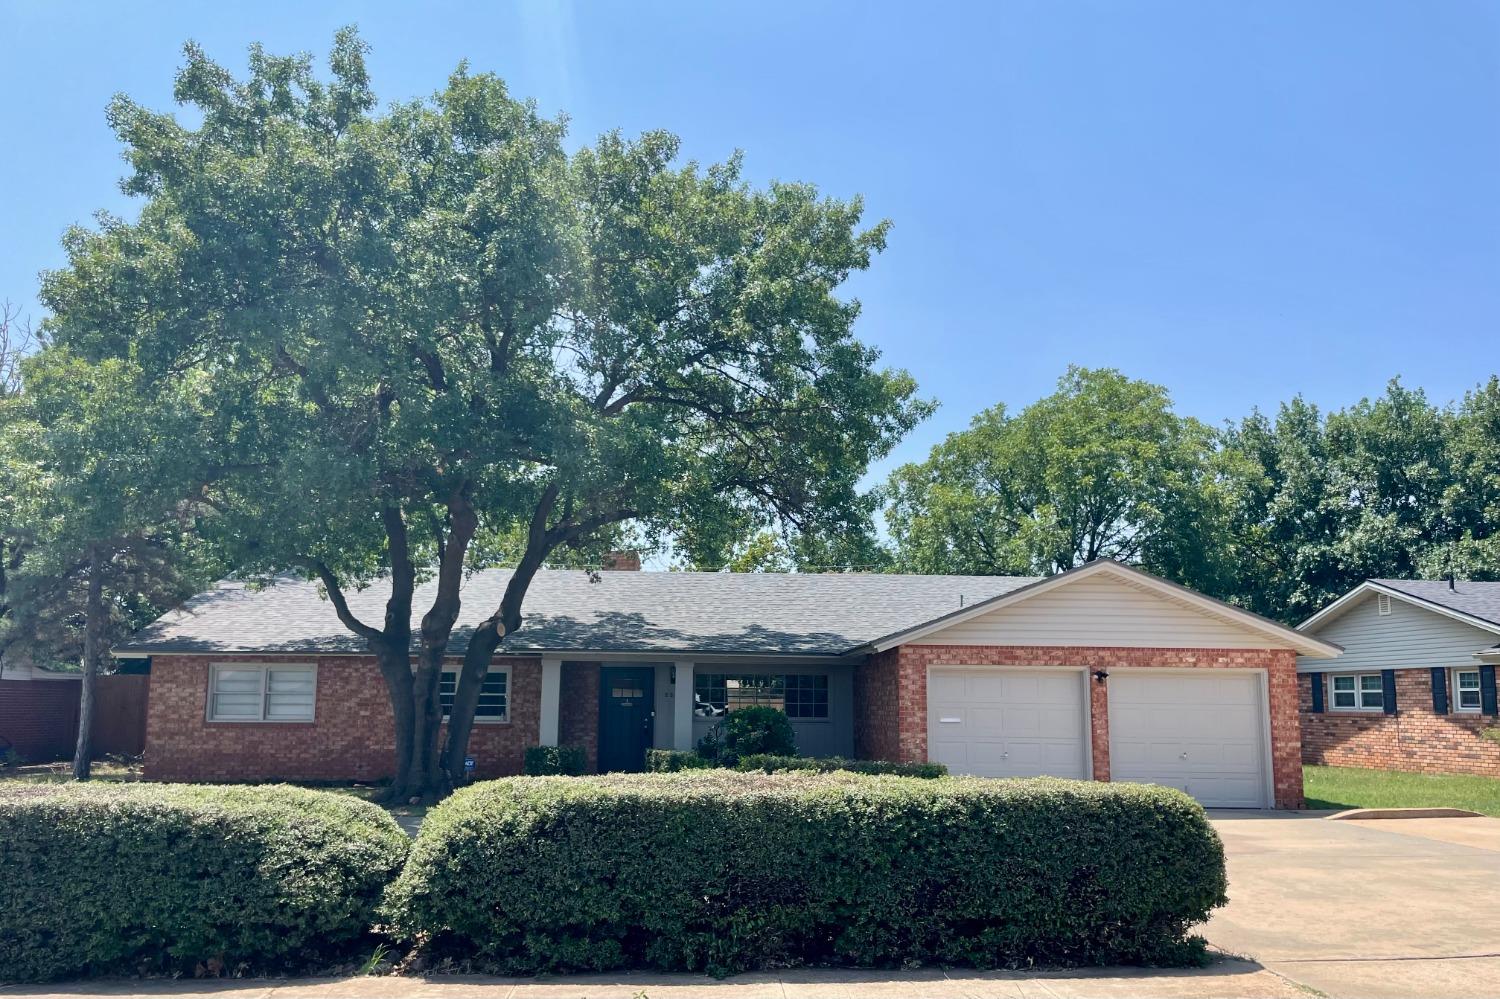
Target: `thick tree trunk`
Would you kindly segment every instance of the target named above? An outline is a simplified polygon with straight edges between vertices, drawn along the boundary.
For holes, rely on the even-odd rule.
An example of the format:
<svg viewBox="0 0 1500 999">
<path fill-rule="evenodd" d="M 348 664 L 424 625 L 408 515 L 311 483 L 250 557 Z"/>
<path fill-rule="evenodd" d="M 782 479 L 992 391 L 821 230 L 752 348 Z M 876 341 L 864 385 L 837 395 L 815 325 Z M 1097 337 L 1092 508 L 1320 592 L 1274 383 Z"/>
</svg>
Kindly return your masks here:
<svg viewBox="0 0 1500 999">
<path fill-rule="evenodd" d="M 92 731 L 99 660 L 101 656 L 105 626 L 103 596 L 103 570 L 102 559 L 96 546 L 90 549 L 87 588 L 78 734 L 72 768 L 73 777 L 78 780 L 88 780 L 91 775 Z"/>
<path fill-rule="evenodd" d="M 504 636 L 520 627 L 520 607 L 532 580 L 552 547 L 546 529 L 546 515 L 551 502 L 543 502 L 531 526 L 531 536 L 515 570 L 511 573 L 498 609 L 481 623 L 469 637 L 468 648 L 463 649 L 463 665 L 459 672 L 458 690 L 453 695 L 453 710 L 449 715 L 449 741 L 443 752 L 443 768 L 452 784 L 459 784 L 463 779 L 463 759 L 468 753 L 469 734 L 474 730 L 474 713 L 478 708 L 478 699 L 490 661 Z"/>
<path fill-rule="evenodd" d="M 483 680 L 502 637 L 497 630 L 498 617 L 491 617 L 479 625 L 470 637 L 458 678 L 453 707 L 450 713 L 446 746 L 440 763 L 449 783 L 455 787 L 466 778 L 464 763 Z"/>
<path fill-rule="evenodd" d="M 412 796 L 414 783 L 414 707 L 413 692 L 414 680 L 411 669 L 409 643 L 398 646 L 385 640 L 372 640 L 372 644 L 392 708 L 395 743 L 395 771 L 386 797 L 392 802 L 405 802 Z"/>
<path fill-rule="evenodd" d="M 549 554 L 560 545 L 570 543 L 607 524 L 626 520 L 635 515 L 635 510 L 621 508 L 565 522 L 549 528 L 548 523 L 560 492 L 555 485 L 549 485 L 540 499 L 529 526 L 527 546 L 508 583 L 499 608 L 476 628 L 466 649 L 448 725 L 448 737 L 441 761 L 449 781 L 457 785 L 464 777 L 464 761 L 484 678 L 494 654 L 504 637 L 518 629 L 522 624 L 521 609 L 531 582 Z"/>
</svg>

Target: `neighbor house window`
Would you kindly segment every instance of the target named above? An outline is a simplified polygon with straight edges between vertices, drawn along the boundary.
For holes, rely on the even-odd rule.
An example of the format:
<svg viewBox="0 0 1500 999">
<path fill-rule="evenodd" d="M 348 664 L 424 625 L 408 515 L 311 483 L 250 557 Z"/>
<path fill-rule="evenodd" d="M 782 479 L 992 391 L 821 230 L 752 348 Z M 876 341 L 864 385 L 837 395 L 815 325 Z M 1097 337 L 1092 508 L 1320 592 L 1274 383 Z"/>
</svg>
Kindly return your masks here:
<svg viewBox="0 0 1500 999">
<path fill-rule="evenodd" d="M 1476 670 L 1453 670 L 1454 706 L 1456 710 L 1477 712 L 1481 711 L 1482 699 L 1480 681 L 1480 672 Z"/>
<path fill-rule="evenodd" d="M 510 671 L 508 667 L 492 667 L 484 678 L 475 715 L 475 723 L 495 723 L 508 721 L 508 698 Z M 444 672 L 440 675 L 439 692 L 443 721 L 449 720 L 456 693 L 458 672 Z"/>
<path fill-rule="evenodd" d="M 698 717 L 716 717 L 741 707 L 760 705 L 784 710 L 789 717 L 807 719 L 828 718 L 828 676 L 824 674 L 714 674 L 696 673 L 694 677 L 694 711 Z"/>
<path fill-rule="evenodd" d="M 314 720 L 315 706 L 316 671 L 314 666 L 285 664 L 265 665 L 224 664 L 212 666 L 208 715 L 209 721 L 239 721 L 308 722 Z"/>
<path fill-rule="evenodd" d="M 1384 706 L 1384 698 L 1381 674 L 1351 674 L 1333 675 L 1332 680 L 1332 707 L 1337 710 L 1381 710 Z"/>
</svg>

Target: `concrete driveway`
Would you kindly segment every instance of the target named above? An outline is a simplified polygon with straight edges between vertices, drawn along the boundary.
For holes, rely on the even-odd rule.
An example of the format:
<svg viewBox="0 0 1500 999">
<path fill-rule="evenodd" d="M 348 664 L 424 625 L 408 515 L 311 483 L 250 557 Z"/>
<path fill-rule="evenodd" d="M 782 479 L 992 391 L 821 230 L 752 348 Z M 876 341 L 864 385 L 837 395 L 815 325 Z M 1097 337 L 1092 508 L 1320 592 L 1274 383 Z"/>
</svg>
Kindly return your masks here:
<svg viewBox="0 0 1500 999">
<path fill-rule="evenodd" d="M 1500 995 L 1500 819 L 1484 818 L 1331 821 L 1306 813 L 1211 813 L 1227 851 L 1231 902 L 1209 922 L 1204 934 L 1221 950 L 1252 959 L 1286 978 L 1340 999 L 1426 996 L 1491 998 Z"/>
</svg>

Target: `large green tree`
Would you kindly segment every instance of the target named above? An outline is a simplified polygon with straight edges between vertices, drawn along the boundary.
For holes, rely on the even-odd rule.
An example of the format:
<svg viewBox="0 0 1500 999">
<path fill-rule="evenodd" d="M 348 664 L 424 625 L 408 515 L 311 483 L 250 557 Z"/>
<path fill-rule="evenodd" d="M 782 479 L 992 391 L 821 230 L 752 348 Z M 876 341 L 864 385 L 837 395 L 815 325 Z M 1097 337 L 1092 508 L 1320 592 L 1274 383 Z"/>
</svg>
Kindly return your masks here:
<svg viewBox="0 0 1500 999">
<path fill-rule="evenodd" d="M 1492 379 L 1455 408 L 1435 406 L 1422 392 L 1391 381 L 1382 395 L 1327 414 L 1299 397 L 1281 407 L 1274 420 L 1258 412 L 1226 429 L 1222 440 L 1231 513 L 1225 525 L 1233 576 L 1228 595 L 1251 609 L 1295 624 L 1368 577 L 1436 578 L 1454 573 L 1483 579 L 1500 573 L 1500 547 L 1496 543 L 1496 514 L 1500 512 L 1500 386 Z"/>
<path fill-rule="evenodd" d="M 23 563 L 30 543 L 30 527 L 25 521 L 26 498 L 33 484 L 24 465 L 14 457 L 6 446 L 11 437 L 7 430 L 12 421 L 18 418 L 20 393 L 22 387 L 21 362 L 38 344 L 30 324 L 22 319 L 19 310 L 6 300 L 0 304 L 0 677 L 5 669 L 7 650 L 16 643 L 18 632 L 15 626 L 13 579 Z"/>
<path fill-rule="evenodd" d="M 306 57 L 277 57 L 253 48 L 248 76 L 239 80 L 190 45 L 175 96 L 197 112 L 190 124 L 119 97 L 109 111 L 132 168 L 124 188 L 143 199 L 139 219 L 69 233 L 69 265 L 45 279 L 50 336 L 87 359 L 128 358 L 158 379 L 203 378 L 204 404 L 230 425 L 261 468 L 216 477 L 202 495 L 218 512 L 210 527 L 245 571 L 298 571 L 320 581 L 340 619 L 375 655 L 391 698 L 397 746 L 393 796 L 438 795 L 460 770 L 483 675 L 503 636 L 523 626 L 523 599 L 537 569 L 562 547 L 585 548 L 624 523 L 649 542 L 728 519 L 823 536 L 867 513 L 854 486 L 870 460 L 884 454 L 924 411 L 906 374 L 876 369 L 876 354 L 852 335 L 858 307 L 835 290 L 885 245 L 885 224 L 861 228 L 861 204 L 827 199 L 805 184 L 746 185 L 735 160 L 705 168 L 677 161 L 678 140 L 658 131 L 631 140 L 612 133 L 569 156 L 560 124 L 510 96 L 500 79 L 460 68 L 434 97 L 376 111 L 359 39 L 342 31 L 321 80 Z M 469 638 L 444 748 L 437 680 L 458 615 L 465 571 L 501 560 L 515 566 L 507 591 Z M 346 593 L 381 578 L 390 591 L 380 621 L 357 617 Z M 414 636 L 411 623 L 417 582 L 436 582 Z"/>
<path fill-rule="evenodd" d="M 1060 380 L 1057 391 L 1013 415 L 1001 404 L 978 415 L 968 429 L 950 435 L 925 461 L 897 468 L 887 487 L 887 516 L 899 568 L 923 573 L 1050 574 L 1105 557 L 1134 562 L 1171 578 L 1203 585 L 1217 572 L 1213 534 L 1220 512 L 1212 433 L 1204 424 L 1175 414 L 1165 389 L 1109 370 L 1072 369 Z"/>
<path fill-rule="evenodd" d="M 7 654 L 20 648 L 32 662 L 74 658 L 82 673 L 78 739 L 74 761 L 74 777 L 89 777 L 96 679 L 113 639 L 144 623 L 201 587 L 210 568 L 194 540 L 195 495 L 216 471 L 211 456 L 222 453 L 196 407 L 193 379 L 150 382 L 130 361 L 109 358 L 93 364 L 60 347 L 49 347 L 22 362 L 21 388 L 0 409 L 0 461 L 15 489 L 7 497 L 8 513 L 24 525 L 26 546 L 8 578 Z"/>
<path fill-rule="evenodd" d="M 1428 552 L 1422 561 L 1423 574 L 1434 575 L 1445 571 L 1475 579 L 1500 580 L 1500 377 L 1494 376 L 1467 394 L 1451 418 L 1447 444 L 1448 481 L 1441 501 L 1446 544 L 1440 550 Z"/>
</svg>

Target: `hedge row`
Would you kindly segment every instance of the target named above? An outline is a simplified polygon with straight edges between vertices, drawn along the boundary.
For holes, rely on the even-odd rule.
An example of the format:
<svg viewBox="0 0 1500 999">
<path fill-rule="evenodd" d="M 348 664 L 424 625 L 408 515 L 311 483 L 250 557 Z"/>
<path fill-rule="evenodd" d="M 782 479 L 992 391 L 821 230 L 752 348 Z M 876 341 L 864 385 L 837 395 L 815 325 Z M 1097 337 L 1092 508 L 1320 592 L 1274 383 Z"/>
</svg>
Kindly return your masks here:
<svg viewBox="0 0 1500 999">
<path fill-rule="evenodd" d="M 587 755 L 584 748 L 576 746 L 533 746 L 526 749 L 524 754 L 523 773 L 534 776 L 561 775 L 575 776 L 583 774 L 588 768 Z"/>
<path fill-rule="evenodd" d="M 645 763 L 647 772 L 658 773 L 674 773 L 686 770 L 713 769 L 720 765 L 692 751 L 660 749 L 647 749 Z"/>
<path fill-rule="evenodd" d="M 1013 967 L 1030 964 L 1179 963 L 1201 958 L 1203 943 L 1186 932 L 1226 900 L 1223 851 L 1201 808 L 1181 792 L 1165 788 L 1049 780 L 993 782 L 966 778 L 931 780 L 810 773 L 745 774 L 716 770 L 676 774 L 497 781 L 465 788 L 430 813 L 408 864 L 387 895 L 388 916 L 407 939 L 425 938 L 437 953 L 466 957 L 501 972 L 522 974 L 637 967 L 722 973 L 806 963 L 896 966 L 921 962 Z"/>
<path fill-rule="evenodd" d="M 55 784 L 11 786 L 0 790 L 0 978 L 15 981 L 116 973 L 179 973 L 296 970 L 331 965 L 369 934 L 382 893 L 405 862 L 409 840 L 384 809 L 349 796 L 289 787 Z"/>
<path fill-rule="evenodd" d="M 834 757 L 807 757 L 761 754 L 755 754 L 741 757 L 731 769 L 744 772 L 776 773 L 794 771 L 834 772 L 841 771 L 871 775 L 891 775 L 931 779 L 946 776 L 948 772 L 945 765 L 938 763 L 904 763 L 884 761 L 856 760 Z M 655 773 L 676 773 L 681 771 L 717 768 L 719 764 L 691 751 L 653 749 L 647 751 L 646 770 Z"/>
<path fill-rule="evenodd" d="M 1162 788 L 1050 780 L 1002 782 L 782 771 L 784 760 L 764 757 L 750 773 L 715 769 L 664 775 L 516 778 L 471 786 L 432 811 L 414 848 L 384 810 L 348 796 L 288 787 L 133 785 L 23 785 L 0 791 L 0 981 L 118 973 L 227 974 L 325 969 L 371 946 L 371 928 L 385 923 L 398 938 L 511 973 L 644 967 L 721 973 L 805 963 L 893 966 L 920 963 L 1001 965 L 1184 962 L 1202 957 L 1202 942 L 1186 932 L 1225 899 L 1223 852 L 1200 807 L 1179 792 Z M 662 765 L 696 766 L 682 753 Z"/>
<path fill-rule="evenodd" d="M 940 763 L 908 763 L 849 759 L 834 757 L 827 758 L 765 755 L 749 755 L 741 758 L 734 768 L 743 772 L 758 771 L 768 773 L 799 771 L 829 772 L 842 771 L 870 775 L 890 775 L 932 779 L 948 775 L 947 767 Z"/>
</svg>

